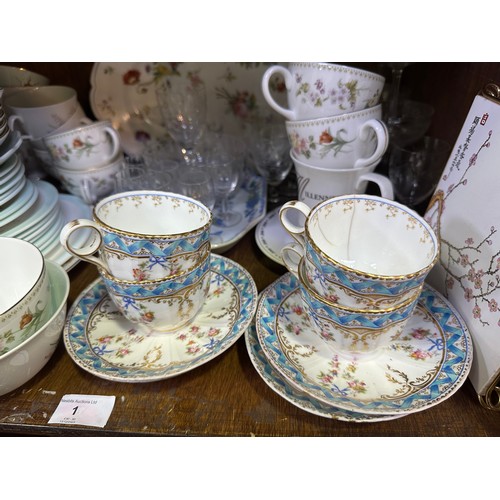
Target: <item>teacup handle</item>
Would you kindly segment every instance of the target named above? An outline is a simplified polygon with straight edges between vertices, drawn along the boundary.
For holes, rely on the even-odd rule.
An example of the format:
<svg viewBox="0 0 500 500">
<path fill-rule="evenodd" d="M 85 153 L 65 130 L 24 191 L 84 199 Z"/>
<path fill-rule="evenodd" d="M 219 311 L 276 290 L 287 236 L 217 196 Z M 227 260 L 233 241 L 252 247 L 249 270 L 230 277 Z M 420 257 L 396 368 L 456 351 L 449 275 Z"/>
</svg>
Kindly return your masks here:
<svg viewBox="0 0 500 500">
<path fill-rule="evenodd" d="M 273 65 L 266 70 L 262 78 L 262 91 L 265 99 L 269 106 L 290 121 L 296 120 L 296 112 L 292 110 L 284 108 L 275 101 L 270 92 L 269 87 L 269 83 L 272 76 L 276 73 L 283 75 L 285 81 L 285 85 L 287 89 L 291 88 L 293 81 L 293 76 L 287 68 L 279 65 Z"/>
<path fill-rule="evenodd" d="M 357 181 L 356 188 L 359 188 L 360 184 L 365 181 L 369 181 L 373 182 L 378 185 L 382 197 L 390 200 L 394 200 L 394 192 L 392 183 L 389 178 L 383 175 L 376 173 L 370 173 L 362 174 Z"/>
<path fill-rule="evenodd" d="M 104 128 L 105 133 L 109 135 L 111 139 L 112 143 L 112 152 L 109 158 L 111 159 L 115 158 L 120 150 L 120 139 L 118 134 L 116 130 L 111 126 L 108 126 Z"/>
<path fill-rule="evenodd" d="M 367 120 L 360 128 L 358 135 L 361 140 L 364 141 L 368 140 L 371 129 L 375 132 L 377 143 L 374 153 L 369 158 L 360 158 L 354 162 L 354 168 L 360 168 L 365 167 L 379 161 L 388 148 L 389 142 L 389 135 L 387 127 L 383 121 L 376 119 Z"/>
<path fill-rule="evenodd" d="M 102 245 L 102 235 L 98 225 L 93 221 L 86 219 L 76 219 L 67 223 L 62 229 L 60 235 L 60 241 L 63 247 L 70 253 L 78 258 L 98 266 L 110 274 L 111 274 L 107 265 L 102 259 L 93 255 Z M 70 241 L 70 237 L 74 232 L 84 228 L 90 228 L 94 237 L 93 237 L 91 241 L 81 248 L 76 248 L 71 245 Z"/>
<path fill-rule="evenodd" d="M 304 255 L 304 250 L 302 246 L 295 243 L 291 243 L 284 246 L 281 250 L 281 257 L 286 268 L 293 274 L 298 278 L 299 276 L 298 270 L 300 262 Z"/>
<path fill-rule="evenodd" d="M 11 131 L 18 131 L 21 135 L 22 140 L 26 139 L 30 140 L 34 138 L 24 130 L 24 123 L 22 118 L 18 115 L 11 115 L 8 119 L 8 126 Z M 21 125 L 21 128 L 17 128 L 15 125 L 18 121 Z"/>
<path fill-rule="evenodd" d="M 290 235 L 302 246 L 305 244 L 304 235 L 305 227 L 303 224 L 299 226 L 293 223 L 290 219 L 288 215 L 288 211 L 293 209 L 298 211 L 304 215 L 307 218 L 311 210 L 309 206 L 303 202 L 296 200 L 285 203 L 281 208 L 279 213 L 280 219 L 281 224 Z"/>
</svg>

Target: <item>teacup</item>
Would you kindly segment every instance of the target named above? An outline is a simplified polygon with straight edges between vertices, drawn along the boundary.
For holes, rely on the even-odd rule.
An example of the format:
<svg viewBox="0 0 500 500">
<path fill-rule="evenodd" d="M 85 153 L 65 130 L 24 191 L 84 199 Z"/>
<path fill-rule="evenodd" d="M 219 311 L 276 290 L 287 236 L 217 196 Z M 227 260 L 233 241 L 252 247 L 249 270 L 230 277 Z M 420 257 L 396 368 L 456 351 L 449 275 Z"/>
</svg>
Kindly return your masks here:
<svg viewBox="0 0 500 500">
<path fill-rule="evenodd" d="M 297 177 L 298 193 L 298 199 L 311 207 L 311 208 L 320 202 L 335 196 L 347 194 L 361 194 L 366 192 L 368 183 L 372 182 L 377 186 L 383 198 L 394 199 L 394 192 L 392 184 L 388 177 L 374 172 L 377 163 L 358 168 L 338 169 L 330 169 L 314 166 L 302 161 L 295 157 L 292 149 L 289 153 L 294 164 Z"/>
<path fill-rule="evenodd" d="M 308 285 L 321 297 L 342 306 L 355 310 L 389 310 L 416 299 L 427 275 L 439 257 L 439 240 L 427 222 L 414 211 L 394 201 L 371 195 L 355 194 L 335 197 L 318 204 L 313 208 L 299 201 L 286 202 L 280 210 L 281 224 L 299 244 L 292 247 L 288 245 L 282 249 L 282 257 L 290 271 L 297 273 L 301 261 L 304 267 L 304 275 L 308 277 Z M 306 222 L 299 224 L 293 221 L 290 216 L 298 212 Z"/>
<path fill-rule="evenodd" d="M 70 253 L 93 264 L 116 279 L 134 281 L 157 280 L 185 274 L 197 268 L 210 251 L 210 232 L 212 217 L 210 210 L 199 201 L 176 193 L 148 190 L 138 190 L 118 193 L 107 197 L 98 202 L 93 209 L 93 220 L 77 219 L 66 224 L 61 231 L 60 239 L 63 246 Z M 71 235 L 81 228 L 91 228 L 95 238 L 83 248 L 74 248 L 71 242 Z M 99 250 L 99 256 L 92 255 Z"/>
<path fill-rule="evenodd" d="M 23 133 L 27 134 L 33 138 L 39 138 L 44 137 L 63 125 L 73 114 L 78 107 L 77 94 L 76 90 L 70 87 L 49 85 L 41 87 L 33 87 L 5 97 L 4 106 L 10 116 L 8 122 L 11 130 L 17 129 L 16 123 L 20 124 Z"/>
<path fill-rule="evenodd" d="M 73 170 L 82 170 L 96 168 L 111 162 L 117 157 L 121 150 L 120 145 L 120 138 L 117 132 L 108 120 L 104 120 L 94 122 L 71 129 L 58 134 L 53 133 L 47 136 L 43 140 L 44 144 L 51 155 L 53 164 L 57 167 Z"/>
<path fill-rule="evenodd" d="M 0 355 L 4 354 L 21 343 L 32 335 L 43 325 L 47 318 L 50 300 L 50 283 L 43 255 L 37 247 L 27 241 L 16 238 L 0 237 L 0 274 L 3 285 L 0 289 Z"/>
<path fill-rule="evenodd" d="M 45 76 L 24 68 L 5 65 L 0 65 L 0 85 L 4 90 L 4 96 L 7 96 L 17 92 L 25 90 L 35 86 L 46 86 L 50 84 L 50 80 Z"/>
<path fill-rule="evenodd" d="M 381 119 L 382 113 L 382 106 L 378 105 L 369 109 L 325 118 L 302 121 L 286 121 L 285 125 L 294 156 L 298 159 L 314 166 L 333 169 L 358 168 L 379 163 L 388 146 L 389 138 L 387 127 Z"/>
<path fill-rule="evenodd" d="M 117 191 L 124 164 L 124 155 L 120 154 L 114 161 L 96 168 L 77 170 L 63 168 L 54 164 L 49 169 L 53 176 L 59 179 L 65 190 L 72 194 L 81 198 L 89 205 L 93 205 L 99 200 Z"/>
<path fill-rule="evenodd" d="M 359 359 L 374 356 L 383 348 L 387 347 L 403 333 L 406 324 L 412 315 L 418 300 L 418 295 L 413 299 L 390 309 L 378 310 L 361 310 L 344 307 L 335 302 L 328 301 L 315 292 L 309 285 L 304 275 L 304 265 L 300 265 L 299 272 L 300 292 L 308 315 L 312 320 L 317 333 L 327 346 L 337 353 Z"/>
<path fill-rule="evenodd" d="M 208 295 L 211 274 L 210 267 L 210 253 L 193 269 L 187 273 L 157 280 L 139 282 L 119 280 L 99 268 L 99 272 L 110 297 L 124 317 L 130 321 L 144 326 L 148 329 L 160 332 L 173 332 L 188 323 L 195 317 L 203 305 Z"/>
<path fill-rule="evenodd" d="M 365 70 L 337 64 L 309 62 L 290 63 L 288 68 L 278 65 L 270 66 L 264 74 L 262 80 L 262 91 L 267 102 L 273 109 L 290 121 L 322 118 L 357 111 L 375 106 L 380 102 L 385 81 L 384 76 Z M 280 74 L 284 79 L 287 92 L 288 110 L 276 102 L 270 92 L 269 83 L 275 74 Z"/>
</svg>

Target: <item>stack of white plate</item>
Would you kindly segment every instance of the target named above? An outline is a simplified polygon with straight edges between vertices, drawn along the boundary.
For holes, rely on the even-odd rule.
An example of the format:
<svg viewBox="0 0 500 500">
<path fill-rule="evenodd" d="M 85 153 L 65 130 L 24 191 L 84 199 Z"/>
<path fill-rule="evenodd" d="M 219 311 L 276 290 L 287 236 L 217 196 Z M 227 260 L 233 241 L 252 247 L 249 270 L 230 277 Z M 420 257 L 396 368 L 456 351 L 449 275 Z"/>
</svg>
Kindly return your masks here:
<svg viewBox="0 0 500 500">
<path fill-rule="evenodd" d="M 71 220 L 78 218 L 89 218 L 91 214 L 90 207 L 79 198 L 72 195 L 60 194 L 54 185 L 42 180 L 32 180 L 26 176 L 26 169 L 21 156 L 18 151 L 22 143 L 22 139 L 17 131 L 11 131 L 7 125 L 3 129 L 4 112 L 0 101 L 0 236 L 19 238 L 30 242 L 38 247 L 46 259 L 56 262 L 68 270 L 79 261 L 64 249 L 60 243 L 59 237 L 62 227 Z M 84 244 L 90 236 L 89 231 L 78 231 L 74 236 L 73 245 L 80 246 Z"/>
</svg>

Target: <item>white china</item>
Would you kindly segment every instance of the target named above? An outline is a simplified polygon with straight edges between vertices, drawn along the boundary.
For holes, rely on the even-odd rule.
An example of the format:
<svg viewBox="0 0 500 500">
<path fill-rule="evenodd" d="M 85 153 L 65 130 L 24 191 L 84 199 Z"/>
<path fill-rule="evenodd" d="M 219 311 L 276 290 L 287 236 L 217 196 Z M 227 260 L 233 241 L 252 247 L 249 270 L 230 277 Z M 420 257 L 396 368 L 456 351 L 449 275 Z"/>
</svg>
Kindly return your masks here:
<svg viewBox="0 0 500 500">
<path fill-rule="evenodd" d="M 38 197 L 38 191 L 36 183 L 38 181 L 32 181 L 26 177 L 23 187 L 15 197 L 1 207 L 0 214 L 0 229 L 15 220 L 30 209 L 36 201 Z"/>
<path fill-rule="evenodd" d="M 294 156 L 300 160 L 318 167 L 335 169 L 360 168 L 379 163 L 388 147 L 389 141 L 389 135 L 387 127 L 382 120 L 382 106 L 378 105 L 364 110 L 336 116 L 300 121 L 286 121 L 285 124 L 289 140 Z"/>
<path fill-rule="evenodd" d="M 94 64 L 90 79 L 91 84 L 90 103 L 94 116 L 101 120 L 108 119 L 119 132 L 125 152 L 132 155 L 140 154 L 150 139 L 166 137 L 166 131 L 158 121 L 157 103 L 155 93 L 156 82 L 165 77 L 174 76 L 186 79 L 190 75 L 195 75 L 203 81 L 207 89 L 207 124 L 209 129 L 215 131 L 228 131 L 245 136 L 245 125 L 257 117 L 277 116 L 264 100 L 260 87 L 263 73 L 269 67 L 269 63 L 205 62 L 165 63 L 135 62 L 102 62 Z M 285 102 L 286 98 L 283 85 L 278 85 L 274 95 L 278 102 Z"/>
<path fill-rule="evenodd" d="M 305 392 L 299 390 L 289 383 L 272 365 L 268 360 L 263 350 L 258 341 L 255 326 L 253 323 L 245 333 L 245 340 L 248 353 L 251 361 L 254 367 L 265 383 L 276 393 L 295 406 L 309 413 L 326 418 L 342 421 L 363 423 L 368 422 L 377 422 L 397 419 L 405 416 L 402 414 L 390 415 L 374 415 L 345 410 L 318 400 L 310 396 Z"/>
<path fill-rule="evenodd" d="M 8 136 L 7 140 L 0 144 L 0 165 L 2 165 L 13 155 L 18 151 L 22 144 L 23 140 L 21 134 L 17 131 L 12 131 Z"/>
<path fill-rule="evenodd" d="M 297 176 L 298 194 L 298 199 L 311 207 L 311 208 L 318 203 L 334 196 L 349 194 L 360 194 L 365 193 L 369 182 L 377 186 L 381 197 L 389 199 L 394 199 L 394 192 L 392 184 L 389 178 L 384 175 L 374 172 L 377 163 L 358 168 L 338 169 L 323 168 L 311 165 L 296 158 L 291 150 L 290 156 L 294 164 L 295 171 Z"/>
<path fill-rule="evenodd" d="M 13 349 L 0 356 L 0 397 L 20 387 L 35 376 L 46 364 L 51 358 L 60 340 L 66 316 L 67 304 L 70 288 L 70 280 L 65 270 L 60 266 L 52 262 L 46 262 L 48 276 L 50 283 L 50 302 L 48 306 L 48 319 L 30 337 Z"/>
<path fill-rule="evenodd" d="M 327 117 L 349 112 L 353 112 L 375 106 L 380 102 L 385 81 L 384 76 L 362 69 L 338 64 L 315 62 L 292 62 L 286 67 L 279 65 L 274 65 L 267 69 L 262 78 L 262 91 L 268 105 L 288 120 L 293 121 Z M 281 76 L 284 80 L 287 92 L 287 108 L 276 102 L 270 91 L 270 84 L 277 75 Z"/>
<path fill-rule="evenodd" d="M 0 274 L 4 286 L 0 287 L 0 354 L 4 354 L 21 343 L 38 330 L 47 318 L 48 306 L 50 299 L 50 284 L 43 255 L 37 247 L 26 241 L 15 238 L 0 237 Z"/>
<path fill-rule="evenodd" d="M 169 335 L 150 333 L 125 319 L 118 311 L 109 297 L 103 282 L 99 278 L 86 288 L 74 302 L 68 314 L 63 336 L 66 349 L 69 355 L 79 367 L 92 374 L 104 379 L 121 382 L 148 382 L 170 378 L 192 370 L 212 360 L 230 347 L 242 336 L 252 320 L 257 304 L 257 291 L 252 276 L 240 265 L 225 257 L 212 255 L 210 289 L 206 303 L 193 321 L 178 332 Z"/>
<path fill-rule="evenodd" d="M 206 247 L 210 248 L 210 227 L 212 223 L 212 215 L 208 208 L 196 200 L 179 194 L 160 191 L 141 190 L 117 193 L 101 200 L 93 209 L 93 220 L 78 219 L 67 224 L 61 232 L 61 244 L 72 254 L 95 265 L 117 279 L 132 281 L 156 280 L 188 272 L 199 266 L 206 253 Z M 88 247 L 73 249 L 70 236 L 84 228 L 91 229 L 96 236 Z M 99 256 L 92 255 L 99 250 Z"/>
<path fill-rule="evenodd" d="M 454 308 L 437 292 L 425 285 L 418 305 L 403 334 L 377 356 L 365 361 L 334 355 L 323 343 L 304 310 L 297 279 L 291 273 L 287 273 L 272 284 L 261 293 L 256 314 L 256 326 L 259 343 L 272 366 L 296 389 L 319 401 L 345 410 L 372 415 L 404 415 L 429 409 L 453 395 L 465 382 L 470 371 L 473 352 L 471 337 L 465 324 Z"/>
<path fill-rule="evenodd" d="M 50 84 L 50 80 L 45 76 L 21 67 L 17 67 L 5 65 L 0 65 L 0 87 L 3 88 L 3 95 L 7 96 L 16 92 L 22 91 L 34 86 L 45 86 Z"/>
<path fill-rule="evenodd" d="M 255 238 L 257 245 L 264 255 L 278 264 L 284 265 L 281 255 L 281 251 L 284 246 L 291 244 L 295 241 L 284 228 L 282 224 L 281 224 L 279 212 L 281 207 L 277 207 L 266 215 L 258 224 L 255 231 Z"/>
<path fill-rule="evenodd" d="M 4 101 L 4 106 L 9 116 L 8 122 L 10 130 L 18 130 L 18 123 L 22 132 L 31 138 L 41 138 L 51 133 L 65 123 L 73 114 L 78 106 L 77 94 L 75 89 L 65 86 L 50 85 L 39 87 L 33 87 L 6 97 Z"/>
</svg>

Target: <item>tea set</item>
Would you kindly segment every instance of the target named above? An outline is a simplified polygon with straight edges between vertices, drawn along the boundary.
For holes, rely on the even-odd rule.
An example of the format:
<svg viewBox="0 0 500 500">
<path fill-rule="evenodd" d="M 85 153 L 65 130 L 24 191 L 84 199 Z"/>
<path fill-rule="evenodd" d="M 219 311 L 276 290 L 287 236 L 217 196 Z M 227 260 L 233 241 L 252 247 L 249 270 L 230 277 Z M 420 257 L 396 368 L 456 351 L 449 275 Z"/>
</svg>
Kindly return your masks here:
<svg viewBox="0 0 500 500">
<path fill-rule="evenodd" d="M 357 422 L 390 420 L 430 408 L 454 394 L 467 378 L 472 360 L 472 343 L 467 327 L 451 304 L 424 281 L 439 257 L 440 242 L 430 225 L 416 212 L 395 200 L 390 179 L 373 171 L 389 145 L 380 102 L 384 77 L 367 71 L 331 63 L 292 63 L 270 66 L 261 77 L 262 92 L 269 106 L 284 117 L 290 156 L 298 177 L 297 199 L 288 201 L 273 212 L 274 224 L 287 238 L 276 238 L 272 252 L 287 271 L 259 294 L 251 274 L 236 262 L 213 252 L 213 211 L 200 200 L 175 191 L 138 189 L 109 193 L 91 205 L 91 214 L 73 217 L 56 230 L 62 248 L 75 259 L 96 266 L 99 277 L 84 290 L 66 312 L 69 283 L 64 268 L 43 255 L 37 245 L 18 237 L 0 237 L 1 262 L 12 280 L 22 266 L 24 274 L 16 294 L 0 292 L 0 375 L 4 363 L 51 330 L 53 343 L 62 335 L 67 353 L 80 368 L 98 377 L 119 382 L 148 382 L 177 376 L 210 361 L 244 337 L 250 359 L 260 377 L 280 396 L 305 411 L 328 418 Z M 82 137 L 91 138 L 88 144 L 97 144 L 95 171 L 111 167 L 123 154 L 119 136 L 108 122 L 83 123 L 80 115 L 68 130 L 31 129 L 27 116 L 19 112 L 22 93 L 32 100 L 32 90 L 11 94 L 9 124 L 23 124 L 24 133 L 47 149 L 53 170 L 74 172 L 75 177 L 89 167 L 88 160 L 70 148 Z M 276 102 L 268 88 L 276 73 L 284 77 L 288 107 Z M 255 235 L 260 249 L 265 236 L 266 217 L 258 223 Z M 375 182 L 382 195 L 366 194 L 367 182 Z M 11 164 L 0 169 L 0 179 L 14 176 Z M 60 90 L 63 101 L 73 101 L 72 112 L 78 109 L 71 93 Z M 0 394 L 11 391 L 15 384 L 8 382 Z M 28 379 L 16 378 L 16 388 Z"/>
</svg>

